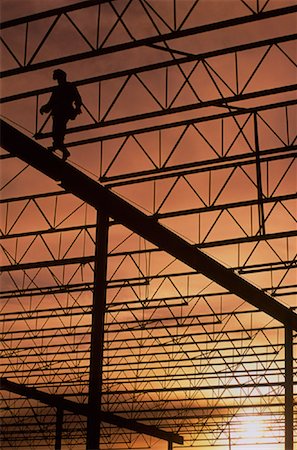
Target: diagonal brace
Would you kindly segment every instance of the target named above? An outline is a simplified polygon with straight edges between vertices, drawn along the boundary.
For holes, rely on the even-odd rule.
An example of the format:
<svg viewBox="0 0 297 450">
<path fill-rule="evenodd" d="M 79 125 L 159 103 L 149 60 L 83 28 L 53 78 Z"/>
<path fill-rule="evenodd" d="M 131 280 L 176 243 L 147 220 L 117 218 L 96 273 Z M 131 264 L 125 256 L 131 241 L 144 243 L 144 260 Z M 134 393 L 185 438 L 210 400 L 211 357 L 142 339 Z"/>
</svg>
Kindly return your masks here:
<svg viewBox="0 0 297 450">
<path fill-rule="evenodd" d="M 260 289 L 239 276 L 230 269 L 224 266 L 160 224 L 155 218 L 148 216 L 100 184 L 69 164 L 66 163 L 37 143 L 4 121 L 0 119 L 1 146 L 6 150 L 57 182 L 66 190 L 86 202 L 97 210 L 102 210 L 106 214 L 129 229 L 205 276 L 226 289 L 283 324 L 297 332 L 297 315 L 291 310 Z"/>
<path fill-rule="evenodd" d="M 62 396 L 54 394 L 49 394 L 35 388 L 29 387 L 23 384 L 16 383 L 5 378 L 1 378 L 0 383 L 1 389 L 8 391 L 27 398 L 36 400 L 49 406 L 68 411 L 78 415 L 87 416 L 88 414 L 88 405 L 84 404 L 80 404 L 63 398 Z M 160 429 L 154 426 L 144 424 L 132 419 L 128 419 L 112 413 L 102 411 L 100 414 L 103 422 L 107 423 L 139 433 L 148 435 L 163 440 L 180 444 L 183 444 L 183 437 L 177 434 Z"/>
</svg>

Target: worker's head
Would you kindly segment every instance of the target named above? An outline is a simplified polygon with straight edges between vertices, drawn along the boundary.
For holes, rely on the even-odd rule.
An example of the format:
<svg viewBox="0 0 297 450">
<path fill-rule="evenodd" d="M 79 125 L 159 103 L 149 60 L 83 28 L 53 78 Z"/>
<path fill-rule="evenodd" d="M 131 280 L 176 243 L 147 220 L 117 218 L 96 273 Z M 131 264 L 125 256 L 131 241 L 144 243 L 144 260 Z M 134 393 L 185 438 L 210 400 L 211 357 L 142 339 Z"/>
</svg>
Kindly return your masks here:
<svg viewBox="0 0 297 450">
<path fill-rule="evenodd" d="M 55 69 L 53 73 L 53 78 L 55 81 L 56 79 L 58 83 L 63 82 L 65 82 L 66 81 L 67 73 L 60 69 Z"/>
</svg>

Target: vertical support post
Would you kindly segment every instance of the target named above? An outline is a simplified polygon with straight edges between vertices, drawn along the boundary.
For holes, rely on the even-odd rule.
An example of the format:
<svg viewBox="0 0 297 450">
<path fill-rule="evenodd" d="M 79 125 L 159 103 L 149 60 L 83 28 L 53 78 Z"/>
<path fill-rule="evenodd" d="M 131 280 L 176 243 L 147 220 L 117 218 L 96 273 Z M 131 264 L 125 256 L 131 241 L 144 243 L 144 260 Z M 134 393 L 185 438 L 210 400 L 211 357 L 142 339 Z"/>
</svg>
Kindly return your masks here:
<svg viewBox="0 0 297 450">
<path fill-rule="evenodd" d="M 64 412 L 62 408 L 58 407 L 56 413 L 56 427 L 55 446 L 55 450 L 61 450 L 62 446 L 62 442 L 63 422 L 63 414 Z"/>
<path fill-rule="evenodd" d="M 294 441 L 293 408 L 293 333 L 291 328 L 287 327 L 285 329 L 285 450 L 293 450 Z"/>
<path fill-rule="evenodd" d="M 39 109 L 39 96 L 37 93 L 36 99 L 36 103 L 35 120 L 35 134 L 39 133 L 38 132 L 38 125 Z"/>
<path fill-rule="evenodd" d="M 258 195 L 258 207 L 259 225 L 260 233 L 261 235 L 265 235 L 265 223 L 263 203 L 262 179 L 261 174 L 260 151 L 259 141 L 258 128 L 257 117 L 257 113 L 253 113 L 254 121 L 255 148 L 256 164 L 257 187 Z"/>
<path fill-rule="evenodd" d="M 168 450 L 173 450 L 173 443 L 170 441 L 168 441 Z"/>
<path fill-rule="evenodd" d="M 98 450 L 100 445 L 100 428 L 101 408 L 102 386 L 103 351 L 104 337 L 104 323 L 106 300 L 106 285 L 108 242 L 108 233 L 109 217 L 103 212 L 97 212 L 97 219 L 95 243 L 94 284 L 92 318 L 91 340 L 90 359 L 89 388 L 87 428 L 87 439 L 86 446 L 87 450 Z"/>
</svg>

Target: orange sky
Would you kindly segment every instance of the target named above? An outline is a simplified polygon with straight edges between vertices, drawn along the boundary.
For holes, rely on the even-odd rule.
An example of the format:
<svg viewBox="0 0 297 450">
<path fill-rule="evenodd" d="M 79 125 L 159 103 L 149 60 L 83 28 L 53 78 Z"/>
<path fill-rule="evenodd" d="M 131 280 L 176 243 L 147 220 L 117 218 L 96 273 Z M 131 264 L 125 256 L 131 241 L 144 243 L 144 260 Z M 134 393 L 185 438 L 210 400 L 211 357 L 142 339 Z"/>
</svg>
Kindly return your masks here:
<svg viewBox="0 0 297 450">
<path fill-rule="evenodd" d="M 173 60 L 171 53 L 146 46 L 61 65 L 70 80 L 77 82 L 85 107 L 81 116 L 70 127 L 93 124 L 87 109 L 100 124 L 95 129 L 66 134 L 71 154 L 69 162 L 95 179 L 105 176 L 102 183 L 149 215 L 158 214 L 160 222 L 225 265 L 236 270 L 246 266 L 243 276 L 289 307 L 297 307 L 293 294 L 296 276 L 284 263 L 296 259 L 296 243 L 291 236 L 256 241 L 259 230 L 253 117 L 243 111 L 241 115 L 213 120 L 211 116 L 229 113 L 228 107 L 220 105 L 203 106 L 198 103 L 296 84 L 296 69 L 292 61 L 297 50 L 291 42 L 232 53 L 142 73 L 131 77 L 114 103 L 115 97 L 127 78 L 123 75 L 102 82 L 79 86 L 84 79 Z M 260 440 L 259 450 L 284 450 L 283 444 L 277 445 L 279 434 L 273 435 L 269 427 L 280 417 L 281 407 L 267 407 L 261 423 L 260 408 L 250 408 L 250 398 L 272 404 L 282 388 L 220 388 L 219 384 L 282 382 L 282 375 L 273 376 L 283 365 L 283 330 L 267 329 L 280 325 L 263 313 L 253 313 L 251 306 L 163 252 L 156 252 L 150 244 L 118 224 L 110 226 L 106 328 L 104 408 L 124 415 L 131 407 L 130 416 L 185 435 L 186 448 L 210 449 L 218 429 L 222 426 L 219 450 L 253 450 L 255 441 Z M 87 393 L 91 290 L 74 290 L 74 284 L 93 283 L 93 266 L 93 262 L 4 272 L 1 284 L 4 291 L 72 286 L 73 291 L 4 300 L 3 309 L 8 364 L 3 373 L 19 382 L 34 383 L 41 388 L 64 394 L 65 390 L 75 402 Z M 93 256 L 95 212 L 79 200 L 68 194 L 35 199 L 1 203 L 1 228 L 4 235 L 2 266 Z M 296 230 L 296 200 L 281 198 L 296 194 L 296 167 L 293 156 L 281 157 L 296 141 L 296 108 L 292 106 L 258 112 L 260 157 L 268 159 L 261 163 L 265 222 L 265 230 L 268 235 Z M 294 33 L 297 23 L 291 15 L 168 41 L 170 47 L 181 52 L 199 54 Z M 1 174 L 2 200 L 60 191 L 59 185 L 12 157 L 3 161 Z M 267 2 L 229 0 L 200 0 L 183 26 L 188 28 L 250 14 L 252 9 Z M 64 15 L 33 62 L 38 62 L 89 49 Z M 3 78 L 1 88 L 2 97 L 53 86 L 52 67 Z M 35 130 L 36 95 L 29 98 L 1 104 L 1 116 L 32 138 Z M 62 0 L 1 0 L 1 22 L 77 2 Z M 143 10 L 140 1 L 133 0 L 123 17 L 130 32 L 136 40 L 158 34 Z M 161 448 L 160 441 L 134 435 L 131 443 L 123 443 L 129 435 L 112 432 L 104 437 L 105 448 Z M 93 45 L 96 41 L 96 6 L 70 15 Z M 169 32 L 174 23 L 172 0 L 148 1 L 158 11 L 153 17 L 161 32 Z M 230 102 L 231 107 L 249 108 L 294 99 L 294 92 L 289 92 Z M 4 39 L 21 61 L 23 56 L 25 26 L 3 31 Z M 30 59 L 51 20 L 30 24 L 27 55 Z M 103 42 L 116 16 L 109 4 L 101 8 L 99 44 Z M 104 45 L 108 47 L 131 40 L 123 26 L 118 25 Z M 177 25 L 181 24 L 194 1 L 177 1 Z M 223 415 L 217 420 L 216 413 L 240 401 L 243 407 L 237 417 Z M 254 414 L 259 422 L 259 435 L 252 437 L 243 416 Z M 15 68 L 15 63 L 5 48 L 1 54 L 3 71 Z M 291 0 L 270 0 L 264 10 L 293 5 Z M 165 129 L 167 124 L 193 119 L 194 123 Z M 129 2 L 118 0 L 114 4 L 119 14 Z M 161 125 L 163 130 L 138 132 L 141 128 Z M 137 116 L 136 120 L 117 124 L 107 122 Z M 20 360 L 15 360 L 10 348 L 20 347 Z M 172 114 L 157 114 L 168 107 L 181 109 Z M 39 107 L 48 100 L 50 94 L 42 94 L 38 100 Z M 98 139 L 95 143 L 75 145 L 77 140 Z M 265 263 L 265 270 L 256 273 L 251 266 Z M 51 137 L 38 141 L 46 147 L 51 144 Z M 169 418 L 173 414 L 185 416 L 181 422 Z M 38 351 L 40 345 L 47 345 L 48 355 Z M 45 116 L 38 115 L 38 128 L 42 125 Z M 43 311 L 51 311 L 51 318 L 42 317 Z M 130 131 L 130 136 L 109 137 Z M 155 113 L 156 117 L 144 118 L 142 114 Z M 62 385 L 70 380 L 74 381 L 71 388 Z M 235 239 L 233 243 L 221 245 L 222 241 Z M 284 265 L 278 270 L 270 270 L 276 264 Z M 269 159 L 274 153 L 280 157 L 275 161 Z M 51 120 L 43 131 L 51 131 Z M 74 348 L 81 352 L 76 360 Z M 61 385 L 48 388 L 58 380 Z M 16 233 L 30 233 L 21 238 Z"/>
</svg>

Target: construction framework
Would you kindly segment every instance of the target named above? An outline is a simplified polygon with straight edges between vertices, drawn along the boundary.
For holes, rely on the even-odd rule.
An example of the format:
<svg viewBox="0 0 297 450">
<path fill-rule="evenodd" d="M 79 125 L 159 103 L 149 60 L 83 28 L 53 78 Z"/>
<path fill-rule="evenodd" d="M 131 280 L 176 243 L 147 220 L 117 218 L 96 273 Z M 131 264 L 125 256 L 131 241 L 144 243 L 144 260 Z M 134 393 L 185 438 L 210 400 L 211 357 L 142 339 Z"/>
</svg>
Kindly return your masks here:
<svg viewBox="0 0 297 450">
<path fill-rule="evenodd" d="M 167 448 L 294 450 L 296 403 L 296 312 L 296 105 L 295 18 L 297 7 L 292 1 L 246 1 L 214 2 L 210 0 L 165 0 L 90 0 L 1 23 L 3 49 L 1 119 L 3 179 L 1 206 L 3 222 L 1 234 L 3 256 L 2 273 L 2 392 L 3 396 L 2 447 L 22 449 L 56 448 L 119 449 Z M 51 69 L 58 66 L 78 76 L 75 82 L 83 98 L 84 113 L 67 131 L 67 145 L 72 153 L 68 164 L 46 150 L 51 138 L 49 117 L 41 121 L 38 111 L 52 89 L 43 85 Z"/>
</svg>

